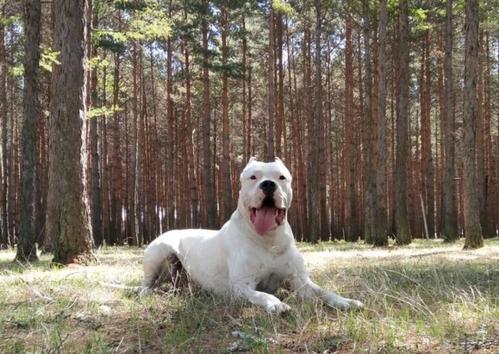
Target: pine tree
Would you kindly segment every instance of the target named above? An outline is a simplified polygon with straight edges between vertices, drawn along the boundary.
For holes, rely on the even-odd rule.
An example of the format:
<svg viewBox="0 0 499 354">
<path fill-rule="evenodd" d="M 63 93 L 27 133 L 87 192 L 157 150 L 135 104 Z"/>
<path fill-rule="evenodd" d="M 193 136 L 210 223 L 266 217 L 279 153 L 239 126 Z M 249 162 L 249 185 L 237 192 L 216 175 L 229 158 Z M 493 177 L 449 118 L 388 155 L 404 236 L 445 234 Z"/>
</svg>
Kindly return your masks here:
<svg viewBox="0 0 499 354">
<path fill-rule="evenodd" d="M 409 96 L 409 77 L 410 73 L 409 64 L 409 50 L 408 46 L 409 38 L 408 5 L 406 0 L 399 0 L 398 39 L 398 50 L 397 55 L 398 59 L 397 74 L 398 91 L 397 100 L 397 122 L 396 126 L 397 136 L 397 144 L 395 174 L 395 207 L 396 235 L 397 243 L 403 245 L 411 242 L 411 235 L 409 225 L 407 206 L 407 160 L 409 152 L 408 146 Z"/>
<path fill-rule="evenodd" d="M 49 183 L 47 211 L 47 233 L 51 235 L 54 243 L 54 262 L 64 264 L 85 261 L 89 258 L 92 246 L 92 240 L 86 205 L 85 179 L 83 163 L 87 160 L 82 154 L 82 135 L 85 116 L 85 77 L 84 72 L 86 16 L 87 1 L 76 2 L 61 0 L 55 0 L 55 6 L 58 10 L 55 17 L 55 26 L 54 45 L 56 50 L 60 52 L 60 65 L 56 65 L 53 70 L 52 85 L 52 101 L 50 123 L 50 146 Z"/>
<path fill-rule="evenodd" d="M 388 17 L 387 4 L 387 0 L 381 0 L 379 8 L 378 41 L 378 89 L 377 110 L 378 114 L 377 119 L 376 150 L 376 177 L 375 175 L 376 191 L 374 203 L 375 226 L 373 236 L 373 243 L 377 246 L 386 246 L 388 243 L 387 217 L 386 212 L 385 179 L 386 159 L 386 86 L 386 64 L 387 60 L 386 47 L 387 39 L 386 30 Z"/>
<path fill-rule="evenodd" d="M 456 174 L 455 169 L 455 113 L 454 84 L 452 55 L 453 49 L 453 35 L 452 14 L 453 0 L 447 0 L 446 5 L 446 14 L 444 30 L 444 48 L 445 52 L 444 65 L 444 71 L 445 93 L 444 99 L 445 113 L 443 125 L 444 135 L 443 137 L 445 158 L 443 167 L 444 171 L 443 192 L 443 231 L 444 241 L 451 242 L 459 238 L 457 227 L 457 191 L 455 179 Z"/>
<path fill-rule="evenodd" d="M 480 212 L 478 195 L 476 151 L 477 137 L 478 104 L 477 97 L 478 61 L 478 57 L 479 43 L 478 39 L 479 5 L 477 0 L 467 0 L 465 6 L 466 15 L 465 30 L 466 34 L 465 53 L 464 102 L 463 131 L 463 196 L 464 228 L 466 240 L 464 248 L 469 249 L 478 248 L 483 246 L 483 240 L 480 222 Z"/>
<path fill-rule="evenodd" d="M 25 9 L 24 16 L 26 36 L 25 47 L 24 78 L 25 78 L 23 110 L 24 112 L 24 120 L 22 129 L 21 146 L 21 157 L 22 165 L 20 170 L 21 174 L 21 220 L 19 237 L 17 245 L 16 261 L 33 261 L 37 260 L 36 233 L 34 226 L 34 212 L 33 208 L 35 199 L 35 189 L 36 175 L 35 177 L 37 154 L 37 122 L 39 118 L 40 111 L 39 102 L 39 82 L 40 38 L 41 2 L 38 0 L 30 0 L 25 2 Z"/>
</svg>

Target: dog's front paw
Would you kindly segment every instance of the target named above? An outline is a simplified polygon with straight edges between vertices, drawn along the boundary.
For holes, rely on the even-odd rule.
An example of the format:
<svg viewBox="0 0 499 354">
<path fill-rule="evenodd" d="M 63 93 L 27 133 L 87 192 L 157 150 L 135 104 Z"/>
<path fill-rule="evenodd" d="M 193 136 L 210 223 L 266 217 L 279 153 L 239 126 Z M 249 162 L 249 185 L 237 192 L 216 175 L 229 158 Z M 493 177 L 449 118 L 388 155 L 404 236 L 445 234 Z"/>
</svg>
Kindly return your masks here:
<svg viewBox="0 0 499 354">
<path fill-rule="evenodd" d="M 347 309 L 360 309 L 364 307 L 364 304 L 358 300 L 350 299 L 348 303 L 348 305 L 349 305 Z"/>
<path fill-rule="evenodd" d="M 353 310 L 359 309 L 363 307 L 364 307 L 363 303 L 357 300 L 344 298 L 339 298 L 336 296 L 332 298 L 330 298 L 325 302 L 330 306 L 344 311 Z"/>
<path fill-rule="evenodd" d="M 270 314 L 275 314 L 277 315 L 287 311 L 291 309 L 290 306 L 283 302 L 276 302 L 274 303 L 268 304 L 265 308 L 266 311 Z"/>
</svg>

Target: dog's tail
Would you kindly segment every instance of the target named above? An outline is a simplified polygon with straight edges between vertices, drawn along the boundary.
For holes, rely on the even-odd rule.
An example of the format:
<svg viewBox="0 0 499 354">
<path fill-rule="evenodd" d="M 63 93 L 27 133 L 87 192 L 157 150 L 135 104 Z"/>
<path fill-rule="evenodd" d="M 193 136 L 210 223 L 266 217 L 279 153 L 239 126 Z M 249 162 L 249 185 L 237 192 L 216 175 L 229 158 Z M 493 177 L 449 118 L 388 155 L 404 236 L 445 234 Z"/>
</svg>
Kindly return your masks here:
<svg viewBox="0 0 499 354">
<path fill-rule="evenodd" d="M 160 281 L 163 274 L 170 274 L 172 265 L 177 264 L 178 259 L 173 248 L 169 243 L 163 242 L 154 242 L 145 249 L 143 263 L 144 276 L 142 288 L 152 289 L 158 281 Z"/>
</svg>

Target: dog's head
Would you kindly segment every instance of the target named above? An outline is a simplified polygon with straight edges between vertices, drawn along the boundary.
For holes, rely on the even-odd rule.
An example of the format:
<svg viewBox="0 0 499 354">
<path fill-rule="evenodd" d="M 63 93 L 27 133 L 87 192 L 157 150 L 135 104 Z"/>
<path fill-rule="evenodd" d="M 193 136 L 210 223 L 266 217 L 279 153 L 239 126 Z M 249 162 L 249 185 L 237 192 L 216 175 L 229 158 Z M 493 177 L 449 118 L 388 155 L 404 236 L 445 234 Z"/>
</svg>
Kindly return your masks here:
<svg viewBox="0 0 499 354">
<path fill-rule="evenodd" d="M 287 219 L 287 212 L 291 204 L 292 198 L 292 186 L 291 188 L 292 177 L 289 171 L 281 160 L 276 158 L 274 162 L 264 162 L 258 161 L 252 157 L 240 175 L 241 187 L 238 206 L 239 210 L 252 226 L 256 233 L 262 236 L 284 225 Z"/>
</svg>

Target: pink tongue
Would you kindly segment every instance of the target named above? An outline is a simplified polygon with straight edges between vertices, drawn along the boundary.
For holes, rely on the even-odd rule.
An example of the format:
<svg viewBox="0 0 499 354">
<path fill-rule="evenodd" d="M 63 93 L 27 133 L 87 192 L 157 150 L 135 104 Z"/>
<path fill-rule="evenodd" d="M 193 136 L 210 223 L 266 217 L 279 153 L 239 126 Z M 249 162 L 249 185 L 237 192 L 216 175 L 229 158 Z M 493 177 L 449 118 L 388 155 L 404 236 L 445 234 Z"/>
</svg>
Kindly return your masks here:
<svg viewBox="0 0 499 354">
<path fill-rule="evenodd" d="M 255 218 L 253 223 L 258 234 L 262 235 L 266 233 L 272 229 L 276 225 L 276 221 L 275 208 L 259 208 L 261 209 L 256 209 L 256 213 Z"/>
</svg>

